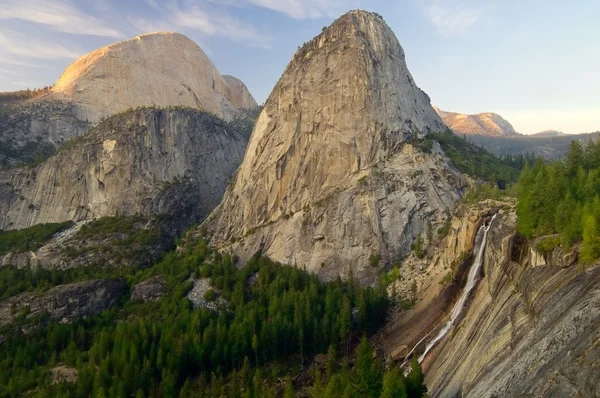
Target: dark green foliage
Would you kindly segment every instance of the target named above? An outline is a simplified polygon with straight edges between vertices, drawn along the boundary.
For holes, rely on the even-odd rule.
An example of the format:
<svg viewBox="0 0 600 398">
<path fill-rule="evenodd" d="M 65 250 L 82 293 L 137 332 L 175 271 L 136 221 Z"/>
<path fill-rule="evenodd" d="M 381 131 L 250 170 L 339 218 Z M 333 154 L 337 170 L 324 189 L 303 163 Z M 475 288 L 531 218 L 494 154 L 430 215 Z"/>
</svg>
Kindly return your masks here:
<svg viewBox="0 0 600 398">
<path fill-rule="evenodd" d="M 385 373 L 383 380 L 383 390 L 380 398 L 407 398 L 408 396 L 406 385 L 406 379 L 404 375 L 399 368 L 394 367 L 389 371 Z"/>
<path fill-rule="evenodd" d="M 262 369 L 264 364 L 311 356 L 351 340 L 353 335 L 374 332 L 386 317 L 387 300 L 383 291 L 359 288 L 353 280 L 347 283 L 340 280 L 327 284 L 299 269 L 280 265 L 257 255 L 239 270 L 229 256 L 220 254 L 208 248 L 205 242 L 184 245 L 179 252 L 168 253 L 161 262 L 130 277 L 130 285 L 159 273 L 166 280 L 165 295 L 156 302 L 126 302 L 100 315 L 66 325 L 54 324 L 36 329 L 25 335 L 19 330 L 5 331 L 7 341 L 0 346 L 0 396 L 18 396 L 35 388 L 39 396 L 176 396 L 180 391 L 184 395 L 236 396 L 231 389 L 252 391 L 255 396 L 271 395 L 272 391 L 262 380 L 267 376 Z M 188 279 L 192 272 L 207 277 L 227 302 L 226 308 L 218 312 L 202 309 L 194 310 L 185 296 L 192 286 Z M 78 383 L 49 385 L 48 369 L 59 363 L 77 368 L 79 375 Z M 239 386 L 234 386 L 232 372 L 239 372 Z M 352 308 L 357 308 L 356 323 L 352 319 Z M 114 230 L 110 223 L 103 223 L 106 230 Z M 253 372 L 249 367 L 259 365 L 259 371 Z"/>
<path fill-rule="evenodd" d="M 25 229 L 5 231 L 0 231 L 0 256 L 4 255 L 9 252 L 16 252 L 16 253 L 36 250 L 42 246 L 48 241 L 57 233 L 69 228 L 73 225 L 72 222 L 40 224 Z"/>
<path fill-rule="evenodd" d="M 413 357 L 411 365 L 411 371 L 408 376 L 406 382 L 408 397 L 411 398 L 418 398 L 422 397 L 427 394 L 427 389 L 424 383 L 424 376 L 421 368 L 417 359 L 417 357 Z"/>
<path fill-rule="evenodd" d="M 110 279 L 124 276 L 129 272 L 133 272 L 133 269 L 85 267 L 62 270 L 52 269 L 54 270 L 24 268 L 18 269 L 11 266 L 0 267 L 0 299 L 7 298 L 23 292 L 42 292 L 54 286 L 85 280 L 104 278 Z"/>
<path fill-rule="evenodd" d="M 415 252 L 416 256 L 419 258 L 424 258 L 426 254 L 426 248 L 423 241 L 422 236 L 422 234 L 419 234 L 416 241 L 411 245 L 411 250 Z"/>
<path fill-rule="evenodd" d="M 354 382 L 356 393 L 362 397 L 370 397 L 375 398 L 379 397 L 382 387 L 382 372 L 381 365 L 373 359 L 373 351 L 371 345 L 366 337 L 363 336 L 357 350 L 357 355 L 355 363 Z"/>
<path fill-rule="evenodd" d="M 366 397 L 399 398 L 420 398 L 426 396 L 427 390 L 423 382 L 423 374 L 418 362 L 414 361 L 407 379 L 399 368 L 394 365 L 384 373 L 380 357 L 373 357 L 373 350 L 368 340 L 364 336 L 356 350 L 356 356 L 353 369 L 349 368 L 348 364 L 344 363 L 335 373 L 327 374 L 327 378 L 324 382 L 322 376 L 317 370 L 310 396 L 333 398 L 343 397 L 360 398 Z"/>
<path fill-rule="evenodd" d="M 372 253 L 369 258 L 369 264 L 373 267 L 374 267 L 378 266 L 381 259 L 381 255 L 379 254 Z"/>
<path fill-rule="evenodd" d="M 503 190 L 508 183 L 516 180 L 519 174 L 520 168 L 528 162 L 521 156 L 514 157 L 499 158 L 491 153 L 468 142 L 449 131 L 444 133 L 434 133 L 427 135 L 420 147 L 430 148 L 430 145 L 424 145 L 429 141 L 437 141 L 455 166 L 463 173 L 489 181 L 494 182 Z"/>
<path fill-rule="evenodd" d="M 77 237 L 84 238 L 92 238 L 96 239 L 114 234 L 120 234 L 127 235 L 126 239 L 114 243 L 122 246 L 139 245 L 148 245 L 154 243 L 158 238 L 158 234 L 154 231 L 142 228 L 148 220 L 141 216 L 124 217 L 116 216 L 114 217 L 105 217 L 97 219 L 87 224 L 83 225 L 81 229 L 77 232 Z"/>
<path fill-rule="evenodd" d="M 441 239 L 445 238 L 448 234 L 450 230 L 452 222 L 452 217 L 449 211 L 447 210 L 446 209 L 445 220 L 443 226 L 438 229 L 437 233 L 440 239 Z"/>
<path fill-rule="evenodd" d="M 217 296 L 216 292 L 214 290 L 210 289 L 204 293 L 203 297 L 206 301 L 211 302 L 216 300 Z"/>
<path fill-rule="evenodd" d="M 113 261 L 145 257 L 150 247 L 160 244 L 161 232 L 156 223 L 149 223 L 149 220 L 141 216 L 115 216 L 100 218 L 83 225 L 73 238 L 74 244 L 63 247 L 63 252 L 71 259 L 93 252 L 111 253 Z"/>
<path fill-rule="evenodd" d="M 565 161 L 558 161 L 546 164 L 541 160 L 537 160 L 532 167 L 525 167 L 517 185 L 518 204 L 517 208 L 518 220 L 517 226 L 518 232 L 528 238 L 559 233 L 561 245 L 565 248 L 570 248 L 574 243 L 582 242 L 580 259 L 582 263 L 589 263 L 600 257 L 600 231 L 598 225 L 600 218 L 600 142 L 590 140 L 584 148 L 578 141 L 573 141 L 569 147 Z M 539 249 L 543 252 L 550 252 L 558 243 L 557 237 L 539 242 Z"/>
</svg>

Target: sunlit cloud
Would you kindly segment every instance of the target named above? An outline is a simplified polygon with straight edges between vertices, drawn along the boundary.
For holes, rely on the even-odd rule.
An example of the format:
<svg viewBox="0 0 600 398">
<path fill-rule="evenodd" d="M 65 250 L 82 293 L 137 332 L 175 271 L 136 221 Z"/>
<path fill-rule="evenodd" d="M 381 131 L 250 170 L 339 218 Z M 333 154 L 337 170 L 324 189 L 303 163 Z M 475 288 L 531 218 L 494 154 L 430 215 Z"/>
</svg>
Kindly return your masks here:
<svg viewBox="0 0 600 398">
<path fill-rule="evenodd" d="M 78 8 L 70 0 L 0 0 L 0 19 L 18 19 L 47 26 L 57 31 L 76 34 L 121 38 L 125 36 L 121 31 L 110 27 L 103 21 L 82 11 Z"/>
</svg>

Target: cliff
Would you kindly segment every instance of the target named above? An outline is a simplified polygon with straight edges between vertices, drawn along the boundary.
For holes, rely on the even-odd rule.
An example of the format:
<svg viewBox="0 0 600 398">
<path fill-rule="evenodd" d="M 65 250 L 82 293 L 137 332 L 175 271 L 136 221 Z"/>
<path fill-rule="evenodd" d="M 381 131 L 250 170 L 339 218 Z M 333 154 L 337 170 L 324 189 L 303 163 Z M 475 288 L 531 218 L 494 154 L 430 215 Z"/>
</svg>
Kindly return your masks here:
<svg viewBox="0 0 600 398">
<path fill-rule="evenodd" d="M 46 320 L 66 322 L 78 318 L 97 314 L 111 307 L 125 292 L 127 287 L 124 279 L 116 279 L 114 280 L 96 280 L 57 286 L 41 294 L 23 293 L 4 300 L 0 301 L 0 326 L 8 325 L 18 320 L 25 322 L 44 316 Z"/>
<path fill-rule="evenodd" d="M 82 57 L 69 66 L 54 86 L 46 98 L 64 101 L 74 104 L 78 110 L 80 119 L 96 122 L 102 118 L 133 108 L 148 106 L 164 107 L 169 106 L 181 106 L 193 108 L 212 113 L 228 121 L 239 112 L 238 108 L 255 107 L 256 103 L 244 85 L 236 79 L 231 79 L 232 85 L 223 77 L 200 47 L 184 35 L 171 32 L 158 32 L 143 35 L 98 49 Z"/>
<path fill-rule="evenodd" d="M 237 117 L 245 117 L 245 110 L 257 107 L 256 102 L 244 84 L 233 76 L 222 76 L 213 63 L 199 46 L 184 35 L 170 32 L 157 32 L 143 35 L 98 49 L 80 58 L 68 67 L 48 93 L 32 100 L 0 107 L 0 143 L 4 144 L 0 152 L 0 164 L 13 166 L 23 161 L 33 161 L 37 156 L 51 153 L 67 140 L 85 133 L 100 121 L 115 114 L 141 107 L 188 107 L 216 115 L 222 119 L 229 121 Z"/>
<path fill-rule="evenodd" d="M 431 153 L 423 153 L 415 144 L 429 132 L 444 131 L 445 127 L 431 106 L 428 96 L 417 87 L 406 66 L 404 53 L 392 31 L 378 15 L 362 11 L 353 11 L 341 17 L 296 53 L 269 97 L 258 119 L 242 164 L 231 187 L 227 191 L 222 202 L 204 225 L 216 247 L 238 253 L 243 260 L 260 248 L 273 260 L 301 265 L 327 279 L 348 274 L 351 267 L 364 283 L 373 282 L 379 264 L 369 265 L 369 257 L 379 255 L 384 263 L 402 258 L 428 223 L 441 224 L 447 209 L 452 209 L 466 183 L 461 174 L 451 167 L 437 144 Z"/>
<path fill-rule="evenodd" d="M 244 134 L 236 131 L 219 118 L 189 109 L 174 109 L 168 110 L 142 109 L 112 118 L 102 123 L 86 135 L 73 141 L 55 155 L 37 167 L 0 171 L 0 229 L 20 229 L 40 223 L 87 220 L 107 216 L 128 216 L 137 214 L 148 217 L 167 213 L 172 224 L 181 230 L 192 223 L 203 220 L 219 202 L 230 179 L 241 161 L 247 140 Z"/>
<path fill-rule="evenodd" d="M 527 242 L 515 234 L 516 217 L 512 203 L 489 202 L 478 207 L 466 206 L 453 220 L 451 231 L 432 260 L 428 258 L 419 272 L 427 283 L 419 284 L 418 303 L 409 311 L 396 310 L 386 328 L 377 338 L 390 361 L 402 363 L 416 345 L 413 355 L 420 355 L 449 316 L 449 312 L 463 287 L 464 277 L 472 261 L 472 257 L 457 269 L 457 277 L 449 286 L 438 283 L 448 268 L 446 259 L 456 258 L 457 251 L 471 251 L 477 228 L 488 215 L 499 212 L 489 231 L 485 247 L 482 277 L 471 294 L 462 313 L 444 338 L 431 350 L 422 363 L 430 397 L 496 397 L 597 396 L 599 391 L 597 369 L 600 364 L 600 348 L 598 341 L 600 326 L 600 267 L 596 264 L 587 268 L 574 264 L 574 256 L 556 250 L 551 253 L 538 253 L 533 242 Z M 400 274 L 410 282 L 411 275 Z"/>
<path fill-rule="evenodd" d="M 462 135 L 477 135 L 498 137 L 509 136 L 519 136 L 520 134 L 516 132 L 512 125 L 506 120 L 498 114 L 489 112 L 470 115 L 443 111 L 436 107 L 435 110 L 439 114 L 443 121 L 455 134 Z"/>
</svg>

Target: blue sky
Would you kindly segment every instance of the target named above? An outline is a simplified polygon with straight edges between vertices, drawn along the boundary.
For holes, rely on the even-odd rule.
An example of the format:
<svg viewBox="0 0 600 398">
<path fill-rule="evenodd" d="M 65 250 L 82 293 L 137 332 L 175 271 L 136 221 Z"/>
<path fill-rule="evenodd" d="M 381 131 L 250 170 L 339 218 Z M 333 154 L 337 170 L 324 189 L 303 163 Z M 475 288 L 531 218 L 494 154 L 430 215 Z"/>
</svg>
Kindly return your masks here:
<svg viewBox="0 0 600 398">
<path fill-rule="evenodd" d="M 168 30 L 184 33 L 203 48 L 223 74 L 232 74 L 244 81 L 259 103 L 266 99 L 297 47 L 320 32 L 321 28 L 349 9 L 361 8 L 380 13 L 395 32 L 405 51 L 409 68 L 418 85 L 429 94 L 434 104 L 445 110 L 466 113 L 493 111 L 505 116 L 521 134 L 553 129 L 576 133 L 600 130 L 600 1 L 593 0 L 388 0 L 60 0 L 0 0 L 0 92 L 51 85 L 74 59 L 96 48 L 149 31 Z"/>
</svg>

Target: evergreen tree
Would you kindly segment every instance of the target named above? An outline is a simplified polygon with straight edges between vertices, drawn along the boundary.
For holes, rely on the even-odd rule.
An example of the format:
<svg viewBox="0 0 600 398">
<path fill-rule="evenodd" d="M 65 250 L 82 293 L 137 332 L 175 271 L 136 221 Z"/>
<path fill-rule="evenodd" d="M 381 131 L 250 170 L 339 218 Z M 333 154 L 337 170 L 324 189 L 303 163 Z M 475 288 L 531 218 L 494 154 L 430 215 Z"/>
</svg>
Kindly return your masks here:
<svg viewBox="0 0 600 398">
<path fill-rule="evenodd" d="M 363 336 L 357 350 L 357 355 L 355 365 L 355 386 L 358 396 L 363 397 L 379 397 L 382 387 L 381 370 L 377 363 L 373 359 L 373 351 L 371 345 L 366 337 Z"/>
<path fill-rule="evenodd" d="M 408 396 L 406 388 L 406 379 L 404 375 L 398 367 L 394 367 L 388 371 L 384 374 L 383 383 L 383 390 L 380 398 L 407 398 Z"/>
<path fill-rule="evenodd" d="M 286 386 L 284 392 L 284 398 L 295 398 L 296 394 L 291 379 L 288 379 L 286 383 Z"/>
<path fill-rule="evenodd" d="M 406 381 L 407 393 L 409 398 L 419 398 L 423 397 L 427 393 L 427 389 L 424 383 L 424 376 L 418 360 L 416 356 L 414 356 L 411 365 L 411 371 Z"/>
</svg>

